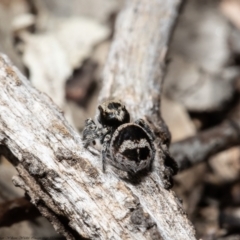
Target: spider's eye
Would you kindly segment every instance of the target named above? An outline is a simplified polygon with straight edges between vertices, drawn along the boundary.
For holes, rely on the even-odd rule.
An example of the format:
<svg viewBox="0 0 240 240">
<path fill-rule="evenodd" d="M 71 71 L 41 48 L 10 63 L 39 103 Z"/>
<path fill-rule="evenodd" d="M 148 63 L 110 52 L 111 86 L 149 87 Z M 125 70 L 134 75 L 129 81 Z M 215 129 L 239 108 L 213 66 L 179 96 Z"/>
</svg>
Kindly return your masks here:
<svg viewBox="0 0 240 240">
<path fill-rule="evenodd" d="M 108 109 L 111 109 L 109 110 L 114 109 L 119 109 L 121 106 L 121 104 L 116 102 L 112 102 L 108 104 Z"/>
</svg>

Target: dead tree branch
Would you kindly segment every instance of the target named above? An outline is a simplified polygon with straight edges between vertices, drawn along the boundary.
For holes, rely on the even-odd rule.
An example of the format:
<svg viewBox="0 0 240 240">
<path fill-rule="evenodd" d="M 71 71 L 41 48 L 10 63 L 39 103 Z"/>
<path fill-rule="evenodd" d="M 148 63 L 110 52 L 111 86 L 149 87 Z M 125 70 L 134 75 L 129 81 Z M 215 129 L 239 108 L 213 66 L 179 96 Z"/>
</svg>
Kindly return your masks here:
<svg viewBox="0 0 240 240">
<path fill-rule="evenodd" d="M 35 206 L 31 203 L 26 198 L 22 197 L 23 198 L 19 198 L 9 201 L 0 204 L 0 227 L 9 226 L 10 226 L 18 222 L 26 220 L 32 220 L 41 215 Z"/>
<path fill-rule="evenodd" d="M 187 169 L 191 167 L 196 164 L 206 161 L 213 155 L 219 152 L 227 149 L 240 143 L 239 134 L 233 126 L 231 122 L 227 121 L 220 125 L 208 130 L 204 131 L 200 133 L 195 136 L 173 143 L 170 148 L 170 153 L 177 163 L 180 171 Z"/>
<path fill-rule="evenodd" d="M 179 167 L 180 171 L 187 169 L 194 165 L 208 160 L 213 155 L 229 148 L 240 144 L 240 101 L 237 106 L 232 111 L 227 120 L 217 126 L 199 133 L 195 136 L 187 138 L 183 140 L 173 143 L 170 147 L 170 153 L 177 163 Z"/>
<path fill-rule="evenodd" d="M 32 87 L 27 79 L 11 64 L 6 56 L 1 55 L 0 62 L 0 153 L 6 156 L 15 166 L 20 176 L 14 177 L 14 183 L 26 191 L 34 205 L 38 208 L 42 215 L 48 218 L 58 232 L 62 234 L 68 239 L 167 239 L 195 239 L 195 233 L 173 192 L 165 189 L 164 173 L 165 169 L 163 149 L 167 147 L 168 134 L 165 126 L 161 120 L 159 112 L 159 104 L 162 79 L 164 71 L 164 60 L 167 49 L 168 40 L 176 18 L 180 0 L 165 1 L 161 0 L 128 1 L 117 22 L 116 34 L 105 70 L 105 82 L 101 95 L 101 99 L 114 97 L 124 100 L 133 118 L 147 116 L 156 128 L 157 139 L 155 144 L 158 149 L 155 164 L 155 171 L 150 172 L 139 181 L 134 183 L 122 179 L 109 167 L 106 173 L 102 173 L 100 158 L 93 155 L 83 148 L 81 138 L 66 121 L 62 113 L 49 98 Z M 156 127 L 159 122 L 160 128 Z"/>
<path fill-rule="evenodd" d="M 168 48 L 168 42 L 174 24 L 177 17 L 180 0 L 163 1 L 159 0 L 143 0 L 139 1 L 135 0 L 133 1 L 127 1 L 126 7 L 119 15 L 116 25 L 116 30 L 114 39 L 106 65 L 103 79 L 104 79 L 102 91 L 100 96 L 100 100 L 108 98 L 118 98 L 124 100 L 133 118 L 136 119 L 145 115 L 149 115 L 155 121 L 159 121 L 160 105 L 160 98 L 162 87 L 162 81 L 165 71 L 165 58 Z"/>
</svg>

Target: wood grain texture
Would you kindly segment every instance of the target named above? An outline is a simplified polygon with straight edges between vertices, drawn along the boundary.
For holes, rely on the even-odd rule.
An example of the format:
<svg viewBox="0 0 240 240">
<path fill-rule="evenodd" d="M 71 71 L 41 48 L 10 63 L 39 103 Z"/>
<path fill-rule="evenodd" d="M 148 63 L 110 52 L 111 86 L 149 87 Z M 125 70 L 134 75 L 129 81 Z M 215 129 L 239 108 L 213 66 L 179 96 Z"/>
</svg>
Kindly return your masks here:
<svg viewBox="0 0 240 240">
<path fill-rule="evenodd" d="M 123 99 L 126 103 L 128 108 L 134 119 L 141 117 L 147 113 L 152 116 L 154 114 L 159 115 L 159 110 L 160 98 L 162 87 L 161 83 L 165 72 L 165 58 L 168 48 L 168 43 L 172 30 L 174 24 L 178 14 L 178 8 L 181 2 L 180 0 L 172 0 L 168 1 L 158 0 L 142 0 L 140 1 L 134 0 L 132 1 L 126 1 L 125 7 L 119 15 L 116 25 L 114 38 L 104 72 L 102 93 L 101 91 L 100 100 L 113 97 Z"/>
<path fill-rule="evenodd" d="M 4 155 L 15 165 L 19 175 L 13 178 L 14 184 L 24 189 L 31 198 L 31 202 L 36 205 L 41 213 L 48 218 L 58 232 L 62 234 L 68 239 L 162 239 L 166 240 L 195 239 L 195 232 L 182 209 L 181 205 L 172 191 L 165 189 L 163 154 L 162 148 L 157 149 L 154 165 L 154 171 L 148 173 L 135 183 L 122 179 L 114 169 L 108 166 L 106 173 L 103 173 L 99 156 L 94 155 L 84 148 L 80 137 L 66 121 L 61 110 L 56 107 L 49 97 L 33 88 L 29 82 L 11 63 L 5 55 L 0 56 L 0 153 Z M 100 99 L 115 97 L 125 100 L 133 118 L 151 116 L 154 124 L 161 120 L 159 113 L 159 103 L 165 56 L 169 37 L 177 12 L 180 1 L 176 0 L 166 1 L 162 0 L 140 1 L 128 1 L 118 20 L 115 38 L 105 70 L 106 83 L 103 88 Z M 158 137 L 155 143 L 157 148 L 163 144 L 162 138 Z"/>
</svg>

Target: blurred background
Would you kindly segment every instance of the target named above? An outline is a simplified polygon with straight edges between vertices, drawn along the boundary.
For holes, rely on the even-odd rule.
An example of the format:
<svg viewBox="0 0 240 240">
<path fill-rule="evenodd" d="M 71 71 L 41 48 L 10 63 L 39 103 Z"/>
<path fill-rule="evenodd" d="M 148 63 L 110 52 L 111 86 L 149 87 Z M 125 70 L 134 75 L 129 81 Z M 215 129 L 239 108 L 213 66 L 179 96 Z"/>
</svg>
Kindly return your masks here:
<svg viewBox="0 0 240 240">
<path fill-rule="evenodd" d="M 0 0 L 0 51 L 8 55 L 12 61 L 31 82 L 38 89 L 49 95 L 53 100 L 64 112 L 66 118 L 80 133 L 83 128 L 85 119 L 90 116 L 94 118 L 98 95 L 101 85 L 101 75 L 109 50 L 114 32 L 114 26 L 117 14 L 123 6 L 125 0 Z M 162 101 L 162 114 L 172 134 L 172 143 L 200 133 L 219 125 L 227 119 L 230 114 L 235 114 L 240 98 L 240 0 L 189 0 L 184 3 L 172 37 L 167 60 L 167 72 L 164 82 L 164 87 Z M 240 147 L 235 144 L 230 144 L 227 149 L 207 159 L 208 161 L 199 164 L 179 173 L 175 178 L 174 190 L 182 201 L 184 208 L 197 231 L 197 237 L 206 240 L 218 239 L 225 240 L 240 240 Z M 56 233 L 50 223 L 42 217 L 36 209 L 31 205 L 21 189 L 14 187 L 11 180 L 12 176 L 17 174 L 15 169 L 9 164 L 7 160 L 1 157 L 0 164 L 0 238 L 15 237 L 15 239 L 22 237 L 29 239 L 64 239 Z"/>
</svg>

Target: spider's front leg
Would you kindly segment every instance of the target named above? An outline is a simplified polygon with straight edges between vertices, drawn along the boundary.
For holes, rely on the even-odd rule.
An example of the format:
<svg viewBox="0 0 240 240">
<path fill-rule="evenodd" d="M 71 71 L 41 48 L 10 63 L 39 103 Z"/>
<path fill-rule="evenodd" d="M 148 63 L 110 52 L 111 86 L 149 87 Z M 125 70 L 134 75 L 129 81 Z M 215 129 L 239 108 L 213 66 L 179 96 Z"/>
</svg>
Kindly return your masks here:
<svg viewBox="0 0 240 240">
<path fill-rule="evenodd" d="M 97 138 L 99 138 L 98 126 L 96 124 L 92 119 L 87 119 L 85 122 L 85 128 L 83 130 L 82 137 L 83 143 L 85 148 L 92 142 Z"/>
<path fill-rule="evenodd" d="M 102 141 L 102 149 L 101 151 L 102 169 L 104 173 L 106 169 L 105 165 L 106 167 L 106 162 L 107 154 L 109 150 L 109 147 L 111 139 L 111 135 L 109 133 L 107 134 L 106 134 Z"/>
</svg>

